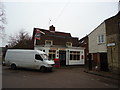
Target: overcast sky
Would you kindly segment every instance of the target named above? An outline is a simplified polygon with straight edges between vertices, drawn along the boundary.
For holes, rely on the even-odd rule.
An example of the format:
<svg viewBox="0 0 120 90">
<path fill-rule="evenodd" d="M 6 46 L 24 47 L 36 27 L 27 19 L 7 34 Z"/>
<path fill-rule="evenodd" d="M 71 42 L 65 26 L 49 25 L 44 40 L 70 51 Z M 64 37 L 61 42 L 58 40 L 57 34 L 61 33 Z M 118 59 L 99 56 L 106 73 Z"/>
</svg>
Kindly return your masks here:
<svg viewBox="0 0 120 90">
<path fill-rule="evenodd" d="M 56 31 L 71 33 L 72 36 L 74 37 L 78 37 L 79 39 L 85 36 L 91 32 L 92 31 L 106 19 L 111 17 L 117 14 L 118 10 L 118 1 L 120 0 L 86 0 L 43 0 L 33 0 L 35 1 L 30 0 L 26 0 L 26 2 L 22 0 L 21 1 L 17 0 L 2 0 L 5 8 L 6 13 L 7 23 L 5 31 L 6 35 L 6 39 L 3 41 L 2 46 L 5 46 L 7 43 L 9 39 L 9 36 L 19 32 L 22 29 L 24 29 L 32 35 L 33 29 L 35 27 L 44 29 L 48 29 L 49 27 L 49 25 L 54 25 L 56 29 Z M 51 19 L 51 23 L 50 21 Z"/>
</svg>

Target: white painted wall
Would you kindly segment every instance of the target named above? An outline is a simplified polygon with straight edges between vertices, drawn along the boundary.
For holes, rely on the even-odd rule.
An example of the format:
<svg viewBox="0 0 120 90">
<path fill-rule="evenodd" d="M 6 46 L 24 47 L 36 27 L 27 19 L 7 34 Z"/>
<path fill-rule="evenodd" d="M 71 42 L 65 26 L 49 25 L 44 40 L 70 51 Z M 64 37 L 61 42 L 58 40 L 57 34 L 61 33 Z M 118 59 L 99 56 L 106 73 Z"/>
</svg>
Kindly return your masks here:
<svg viewBox="0 0 120 90">
<path fill-rule="evenodd" d="M 78 48 L 76 49 L 68 49 L 65 51 L 69 50 L 69 52 L 66 53 L 66 65 L 84 65 L 85 63 L 85 59 L 84 57 L 82 60 L 81 56 L 83 55 L 85 57 L 84 54 L 84 49 L 80 48 L 82 49 Z M 80 52 L 80 60 L 70 60 L 70 51 L 78 51 Z"/>
<path fill-rule="evenodd" d="M 89 39 L 89 53 L 93 53 L 102 52 L 107 52 L 106 41 L 106 35 L 105 22 L 102 23 L 88 35 Z M 98 36 L 101 35 L 102 35 L 103 33 L 105 42 L 100 44 L 99 42 L 98 44 Z"/>
<path fill-rule="evenodd" d="M 84 54 L 84 48 L 80 47 L 71 47 L 67 48 L 64 48 L 65 51 L 66 51 L 66 65 L 84 65 L 85 63 L 85 58 L 82 58 L 84 59 L 80 58 L 80 60 L 70 60 L 70 51 L 80 51 L 80 57 L 83 55 L 85 57 Z M 35 50 L 42 50 L 40 51 L 45 50 L 45 53 L 48 54 L 49 54 L 49 50 L 52 49 L 56 49 L 56 57 L 58 55 L 58 57 L 55 58 L 59 58 L 59 55 L 58 54 L 60 53 L 57 54 L 57 51 L 64 49 L 63 48 L 56 48 L 52 47 L 54 48 L 47 47 L 37 46 L 36 45 Z"/>
</svg>

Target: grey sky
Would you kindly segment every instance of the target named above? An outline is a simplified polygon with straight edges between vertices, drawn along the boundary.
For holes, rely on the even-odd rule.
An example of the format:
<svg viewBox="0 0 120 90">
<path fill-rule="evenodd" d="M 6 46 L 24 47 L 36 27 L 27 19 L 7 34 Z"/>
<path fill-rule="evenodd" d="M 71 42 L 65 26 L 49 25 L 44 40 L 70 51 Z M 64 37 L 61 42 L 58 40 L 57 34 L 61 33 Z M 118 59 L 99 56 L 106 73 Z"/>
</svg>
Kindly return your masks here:
<svg viewBox="0 0 120 90">
<path fill-rule="evenodd" d="M 8 0 L 8 2 L 4 2 L 4 4 L 6 12 L 6 16 L 8 24 L 6 26 L 6 38 L 2 44 L 3 44 L 3 47 L 6 44 L 10 35 L 13 35 L 18 32 L 22 29 L 24 29 L 32 35 L 33 29 L 35 27 L 41 28 L 44 29 L 48 29 L 49 27 L 49 20 L 51 19 L 50 25 L 52 25 L 52 24 L 56 27 L 56 31 L 66 32 L 71 33 L 72 36 L 75 37 L 79 37 L 79 39 L 83 37 L 87 34 L 88 34 L 93 30 L 101 23 L 106 19 L 117 14 L 118 10 L 118 0 L 111 1 L 109 2 L 108 0 L 106 1 L 98 2 L 101 0 L 99 0 L 96 2 L 95 0 L 87 2 L 88 1 L 80 0 L 62 0 L 58 1 L 52 0 L 43 0 L 37 1 L 35 0 L 31 2 L 14 2 L 16 1 L 12 2 Z"/>
</svg>

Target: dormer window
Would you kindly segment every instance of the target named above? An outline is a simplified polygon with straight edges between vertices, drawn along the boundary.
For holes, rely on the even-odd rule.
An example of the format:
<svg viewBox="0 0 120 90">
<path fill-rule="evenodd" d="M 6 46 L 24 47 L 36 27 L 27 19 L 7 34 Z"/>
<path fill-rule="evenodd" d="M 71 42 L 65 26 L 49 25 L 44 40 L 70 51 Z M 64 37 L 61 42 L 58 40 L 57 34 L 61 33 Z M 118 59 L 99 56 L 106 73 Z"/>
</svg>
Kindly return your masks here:
<svg viewBox="0 0 120 90">
<path fill-rule="evenodd" d="M 72 47 L 72 42 L 66 42 L 66 46 L 68 47 Z"/>
<path fill-rule="evenodd" d="M 53 41 L 51 40 L 45 40 L 45 45 L 53 45 Z"/>
</svg>

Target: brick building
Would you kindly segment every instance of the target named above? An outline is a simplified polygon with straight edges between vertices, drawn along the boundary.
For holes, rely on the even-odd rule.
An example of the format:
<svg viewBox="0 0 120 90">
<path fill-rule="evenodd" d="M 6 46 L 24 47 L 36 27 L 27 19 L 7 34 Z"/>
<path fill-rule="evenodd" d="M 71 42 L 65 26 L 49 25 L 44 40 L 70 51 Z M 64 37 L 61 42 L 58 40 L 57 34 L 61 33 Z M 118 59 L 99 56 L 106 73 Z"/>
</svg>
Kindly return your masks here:
<svg viewBox="0 0 120 90">
<path fill-rule="evenodd" d="M 106 31 L 107 43 L 108 57 L 108 62 L 109 70 L 115 73 L 119 73 L 120 75 L 119 69 L 120 71 L 120 10 L 116 15 L 106 20 L 105 19 L 106 27 Z"/>
<path fill-rule="evenodd" d="M 72 37 L 70 33 L 60 32 L 56 31 L 54 26 L 53 25 L 49 27 L 49 30 L 42 29 L 38 28 L 34 28 L 33 33 L 33 37 L 34 49 L 37 49 L 45 52 L 50 58 L 50 59 L 54 59 L 56 58 L 60 59 L 60 64 L 63 65 L 84 65 L 84 48 L 80 47 L 78 47 L 79 43 L 78 38 L 74 37 Z M 36 31 L 40 31 L 41 35 L 40 36 L 40 40 L 35 39 Z"/>
<path fill-rule="evenodd" d="M 92 59 L 91 57 L 93 64 L 92 62 L 92 66 L 95 68 L 96 67 L 99 67 L 97 68 L 103 71 L 109 70 L 108 69 L 107 53 L 106 40 L 106 29 L 105 22 L 104 22 L 102 23 L 96 28 L 88 35 L 89 41 L 89 52 L 92 56 Z"/>
<path fill-rule="evenodd" d="M 88 45 L 88 35 L 86 35 L 86 36 L 80 39 L 79 42 L 79 47 L 84 47 L 85 49 L 84 48 L 85 60 L 85 64 L 87 64 L 89 51 L 87 50 L 89 50 Z"/>
<path fill-rule="evenodd" d="M 101 70 L 107 70 L 107 69 L 112 72 L 117 73 L 119 73 L 120 67 L 120 12 L 119 12 L 114 16 L 112 17 L 107 19 L 102 23 L 88 35 L 89 41 L 89 53 L 93 54 L 92 55 L 92 59 L 95 65 L 99 66 Z"/>
</svg>

